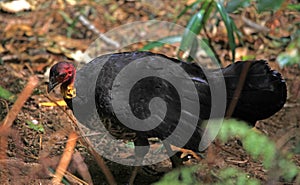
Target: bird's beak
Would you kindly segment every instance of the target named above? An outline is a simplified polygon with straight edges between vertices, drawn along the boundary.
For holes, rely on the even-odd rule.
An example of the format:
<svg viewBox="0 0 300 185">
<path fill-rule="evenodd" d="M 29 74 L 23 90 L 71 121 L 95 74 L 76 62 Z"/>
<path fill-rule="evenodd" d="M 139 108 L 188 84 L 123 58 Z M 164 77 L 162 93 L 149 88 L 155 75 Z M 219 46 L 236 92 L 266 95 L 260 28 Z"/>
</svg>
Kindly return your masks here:
<svg viewBox="0 0 300 185">
<path fill-rule="evenodd" d="M 48 85 L 48 91 L 47 89 L 48 93 L 52 91 L 59 83 L 56 81 L 52 82 L 50 81 Z"/>
</svg>

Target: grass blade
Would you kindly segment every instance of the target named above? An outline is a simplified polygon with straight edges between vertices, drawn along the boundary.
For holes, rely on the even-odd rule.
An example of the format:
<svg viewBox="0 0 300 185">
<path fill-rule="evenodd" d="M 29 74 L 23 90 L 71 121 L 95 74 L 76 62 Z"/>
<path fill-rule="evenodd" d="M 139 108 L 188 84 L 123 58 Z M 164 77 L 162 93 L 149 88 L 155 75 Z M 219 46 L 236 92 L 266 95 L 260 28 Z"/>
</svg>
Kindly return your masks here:
<svg viewBox="0 0 300 185">
<path fill-rule="evenodd" d="M 161 47 L 165 44 L 170 44 L 177 43 L 181 42 L 182 38 L 183 37 L 176 35 L 178 36 L 171 36 L 165 37 L 161 39 L 157 40 L 159 41 L 154 41 L 147 44 L 141 49 L 140 49 L 141 51 L 150 50 L 156 47 Z"/>
<path fill-rule="evenodd" d="M 228 2 L 226 6 L 226 11 L 229 13 L 235 12 L 237 10 L 242 7 L 244 7 L 242 8 L 246 7 L 250 5 L 250 1 L 252 0 L 232 0 Z"/>
<path fill-rule="evenodd" d="M 275 0 L 277 1 L 271 0 L 258 0 L 257 3 L 257 8 L 259 13 L 263 12 L 264 11 L 274 11 L 279 9 L 284 1 L 285 0 Z"/>
<path fill-rule="evenodd" d="M 194 10 L 198 6 L 201 1 L 204 1 L 202 0 L 198 0 L 193 3 L 187 6 L 181 11 L 177 17 L 176 16 L 175 22 L 179 19 L 190 9 Z"/>
<path fill-rule="evenodd" d="M 227 34 L 229 43 L 229 46 L 231 50 L 232 54 L 232 62 L 234 62 L 235 58 L 235 48 L 236 48 L 234 32 L 236 31 L 236 27 L 233 21 L 228 14 L 222 3 L 217 1 L 216 4 L 217 9 L 221 16 L 225 24 L 227 30 Z"/>
<path fill-rule="evenodd" d="M 206 0 L 203 4 L 198 12 L 192 16 L 183 34 L 182 41 L 180 45 L 180 49 L 178 54 L 178 58 L 187 58 L 189 62 L 191 60 L 190 55 L 192 58 L 195 54 L 198 48 L 198 43 L 194 42 L 198 39 L 194 38 L 200 33 L 206 22 L 215 4 L 213 0 Z M 188 56 L 186 57 L 182 57 L 181 53 L 184 52 L 184 56 L 188 51 Z"/>
</svg>

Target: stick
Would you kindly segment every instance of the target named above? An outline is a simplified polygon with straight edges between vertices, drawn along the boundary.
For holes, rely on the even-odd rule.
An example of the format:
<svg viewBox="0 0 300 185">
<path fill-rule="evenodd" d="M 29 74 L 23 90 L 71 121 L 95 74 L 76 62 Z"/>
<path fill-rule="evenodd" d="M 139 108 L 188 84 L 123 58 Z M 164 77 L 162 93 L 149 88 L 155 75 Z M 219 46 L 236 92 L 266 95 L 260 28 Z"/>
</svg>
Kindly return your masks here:
<svg viewBox="0 0 300 185">
<path fill-rule="evenodd" d="M 240 96 L 242 90 L 248 73 L 249 68 L 251 64 L 251 61 L 246 61 L 246 64 L 244 65 L 240 75 L 240 78 L 234 93 L 232 101 L 231 101 L 227 111 L 226 112 L 226 118 L 230 118 L 232 115 L 234 111 Z"/>
<path fill-rule="evenodd" d="M 62 156 L 59 164 L 56 170 L 56 172 L 54 178 L 52 179 L 52 183 L 55 184 L 59 184 L 61 181 L 65 173 L 70 162 L 72 157 L 73 151 L 76 145 L 77 135 L 75 132 L 71 132 L 69 136 L 68 143 L 67 141 L 66 147 L 64 151 L 63 156 Z"/>
<path fill-rule="evenodd" d="M 38 78 L 35 76 L 31 76 L 26 86 L 20 94 L 14 104 L 10 111 L 8 113 L 5 119 L 5 121 L 1 124 L 0 129 L 5 128 L 10 128 L 24 104 L 29 97 L 32 93 L 34 88 L 38 85 Z"/>
<path fill-rule="evenodd" d="M 79 141 L 85 146 L 86 146 L 88 151 L 94 156 L 96 161 L 98 165 L 101 169 L 107 180 L 110 185 L 115 185 L 117 184 L 111 172 L 107 166 L 106 165 L 103 158 L 96 152 L 88 140 L 84 137 L 79 137 Z M 56 104 L 69 118 L 80 132 L 82 132 L 75 118 L 72 116 L 65 110 L 55 101 L 47 95 L 44 96 Z"/>
<path fill-rule="evenodd" d="M 109 38 L 104 34 L 101 33 L 91 22 L 82 15 L 78 14 L 80 15 L 78 17 L 80 22 L 90 30 L 96 34 L 100 36 L 98 37 L 103 40 L 106 43 L 113 46 L 117 49 L 120 47 L 120 44 L 117 42 Z"/>
<path fill-rule="evenodd" d="M 10 131 L 10 127 L 12 126 L 13 122 L 16 118 L 21 109 L 26 101 L 32 93 L 34 88 L 37 86 L 39 81 L 37 77 L 35 76 L 31 76 L 26 86 L 23 90 L 19 95 L 13 106 L 6 116 L 4 120 L 0 126 L 0 160 L 4 160 L 6 157 L 7 145 L 8 147 L 7 135 L 8 135 Z M 6 164 L 2 164 L 4 165 L 1 165 L 1 168 L 6 168 Z M 6 175 L 4 172 L 3 177 L 7 176 Z"/>
</svg>

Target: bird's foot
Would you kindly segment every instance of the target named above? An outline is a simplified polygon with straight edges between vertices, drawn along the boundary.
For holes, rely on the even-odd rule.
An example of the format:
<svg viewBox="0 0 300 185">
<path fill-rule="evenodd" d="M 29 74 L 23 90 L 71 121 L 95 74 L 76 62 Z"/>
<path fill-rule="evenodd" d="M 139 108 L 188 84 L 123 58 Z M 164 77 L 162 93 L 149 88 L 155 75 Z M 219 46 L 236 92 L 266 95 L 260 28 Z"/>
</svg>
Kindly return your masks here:
<svg viewBox="0 0 300 185">
<path fill-rule="evenodd" d="M 133 185 L 134 182 L 138 172 L 140 170 L 141 166 L 135 166 L 132 172 L 131 176 L 129 180 L 129 185 Z"/>
</svg>

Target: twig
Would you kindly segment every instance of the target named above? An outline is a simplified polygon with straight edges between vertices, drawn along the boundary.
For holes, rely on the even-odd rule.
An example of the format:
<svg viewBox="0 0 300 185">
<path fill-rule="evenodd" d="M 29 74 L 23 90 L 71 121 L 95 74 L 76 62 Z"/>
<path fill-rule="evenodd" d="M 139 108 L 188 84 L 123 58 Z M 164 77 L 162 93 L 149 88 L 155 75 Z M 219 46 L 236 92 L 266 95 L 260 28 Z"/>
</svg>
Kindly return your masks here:
<svg viewBox="0 0 300 185">
<path fill-rule="evenodd" d="M 79 137 L 78 139 L 83 145 L 87 147 L 88 152 L 94 156 L 96 161 L 98 165 L 101 169 L 107 180 L 110 185 L 115 185 L 117 184 L 112 174 L 106 165 L 103 158 L 92 148 L 90 142 L 84 137 Z M 67 112 L 59 105 L 58 105 L 56 101 L 55 101 L 47 95 L 43 95 L 51 101 L 55 103 L 70 119 L 79 131 L 82 132 L 75 118 L 72 116 Z"/>
<path fill-rule="evenodd" d="M 94 185 L 93 184 L 92 178 L 89 172 L 88 167 L 84 161 L 83 157 L 81 156 L 80 152 L 76 151 L 73 155 L 73 158 L 72 159 L 75 166 L 76 164 L 77 171 L 81 176 L 86 183 L 90 185 Z"/>
<path fill-rule="evenodd" d="M 285 130 L 285 134 L 281 135 L 281 138 L 280 136 L 278 140 L 277 138 L 276 144 L 276 148 L 283 153 L 284 152 L 286 151 L 282 149 L 291 139 L 296 138 L 298 133 L 299 133 L 300 129 L 298 128 L 296 127 L 298 126 L 294 126 L 290 128 L 286 131 Z"/>
<path fill-rule="evenodd" d="M 240 94 L 243 88 L 248 72 L 249 68 L 251 64 L 251 61 L 245 61 L 245 65 L 244 65 L 240 75 L 240 78 L 236 88 L 234 92 L 233 98 L 226 112 L 226 118 L 230 118 L 232 115 L 234 111 L 240 96 Z"/>
<path fill-rule="evenodd" d="M 94 33 L 98 35 L 99 35 L 100 39 L 101 39 L 108 44 L 114 46 L 116 50 L 117 49 L 120 47 L 120 44 L 117 42 L 109 38 L 105 35 L 100 32 L 91 22 L 82 15 L 81 14 L 77 14 L 78 16 L 79 21 L 90 30 Z"/>
<path fill-rule="evenodd" d="M 244 16 L 240 17 L 242 16 L 234 15 L 229 15 L 233 18 L 236 19 L 240 19 L 248 26 L 254 29 L 259 32 L 263 32 L 265 33 L 270 31 L 270 29 L 264 26 L 262 26 L 253 21 L 249 19 Z"/>
<path fill-rule="evenodd" d="M 241 161 L 242 160 L 225 159 L 226 162 L 229 162 L 237 164 L 244 164 L 248 162 L 250 160 L 246 159 Z"/>
<path fill-rule="evenodd" d="M 3 128 L 10 128 L 24 104 L 29 97 L 32 93 L 34 88 L 38 85 L 38 78 L 35 76 L 31 76 L 26 86 L 20 94 L 14 104 L 10 111 L 8 113 L 5 119 L 5 120 L 0 127 L 0 129 Z"/>
<path fill-rule="evenodd" d="M 4 133 L 9 133 L 9 130 L 21 109 L 26 101 L 32 93 L 34 88 L 38 85 L 38 78 L 35 76 L 31 76 L 26 86 L 20 94 L 14 104 L 11 109 L 6 116 L 4 120 L 0 126 L 0 131 Z M 3 154 L 4 151 L 4 155 L 5 154 L 7 146 L 7 140 L 6 136 L 0 136 L 0 147 L 1 155 L 0 157 L 1 159 L 5 157 Z"/>
<path fill-rule="evenodd" d="M 270 29 L 266 27 L 260 25 L 253 21 L 249 19 L 244 16 L 242 16 L 242 19 L 245 24 L 254 29 L 260 32 L 269 32 Z"/>
<path fill-rule="evenodd" d="M 38 78 L 35 76 L 31 76 L 26 86 L 23 90 L 19 95 L 17 99 L 11 109 L 6 116 L 4 120 L 0 126 L 0 160 L 4 160 L 6 157 L 7 146 L 8 146 L 7 136 L 10 132 L 10 128 L 12 125 L 18 114 L 26 101 L 32 93 L 34 88 L 38 85 Z M 6 164 L 4 164 L 0 166 L 3 168 L 6 168 Z M 5 178 L 6 174 L 5 173 L 1 175 Z"/>
<path fill-rule="evenodd" d="M 232 151 L 225 148 L 220 145 L 219 142 L 214 142 L 215 146 L 216 146 L 222 150 L 236 157 L 240 157 L 240 156 Z"/>
<path fill-rule="evenodd" d="M 5 159 L 6 158 L 7 142 L 7 137 L 6 137 L 8 134 L 7 129 L 4 129 L 0 127 L 0 161 Z M 9 110 L 8 105 L 6 101 L 3 101 L 5 104 L 7 112 L 9 112 Z M 7 122 L 8 117 L 7 116 L 4 120 L 4 123 Z"/>
<path fill-rule="evenodd" d="M 77 122 L 75 118 L 74 120 L 74 116 L 73 118 L 64 108 L 61 107 L 63 106 L 58 105 L 60 104 L 56 102 L 56 101 L 46 94 L 44 94 L 44 95 L 47 99 L 55 104 L 56 104 L 56 106 L 60 108 L 68 117 L 76 126 L 77 124 Z"/>
<path fill-rule="evenodd" d="M 90 184 L 89 183 L 84 181 L 81 179 L 77 177 L 71 173 L 67 171 L 66 171 L 64 176 L 71 184 L 75 184 L 86 185 L 92 185 L 92 183 Z"/>
<path fill-rule="evenodd" d="M 201 159 L 198 154 L 191 150 L 186 149 L 177 147 L 173 145 L 171 145 L 171 149 L 174 151 L 175 150 L 183 152 L 181 153 L 192 155 L 197 161 L 201 161 Z"/>
<path fill-rule="evenodd" d="M 55 184 L 59 184 L 61 181 L 68 166 L 70 162 L 72 157 L 73 151 L 76 145 L 77 135 L 75 132 L 71 132 L 69 136 L 68 143 L 67 141 L 65 152 L 64 150 L 63 156 L 62 156 L 59 164 L 56 170 L 56 172 L 54 178 L 52 179 L 52 183 Z"/>
</svg>

